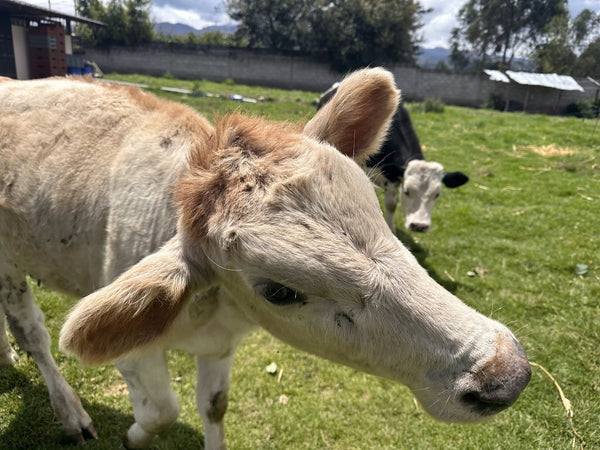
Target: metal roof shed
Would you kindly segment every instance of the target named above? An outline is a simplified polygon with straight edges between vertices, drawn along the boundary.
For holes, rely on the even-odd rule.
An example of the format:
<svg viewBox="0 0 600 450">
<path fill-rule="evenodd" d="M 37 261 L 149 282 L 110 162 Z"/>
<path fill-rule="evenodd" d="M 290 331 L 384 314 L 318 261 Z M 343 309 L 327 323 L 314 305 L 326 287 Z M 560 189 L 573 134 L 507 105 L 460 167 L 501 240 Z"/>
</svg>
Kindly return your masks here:
<svg viewBox="0 0 600 450">
<path fill-rule="evenodd" d="M 560 100 L 563 91 L 579 91 L 584 92 L 584 90 L 571 76 L 554 74 L 533 73 L 527 72 L 519 72 L 507 70 L 505 75 L 502 71 L 486 69 L 484 71 L 489 77 L 491 81 L 503 82 L 507 84 L 506 91 L 506 97 L 505 110 L 508 110 L 509 98 L 508 94 L 509 90 L 509 86 L 511 81 L 527 87 L 525 97 L 524 106 L 524 110 L 528 110 L 529 94 L 530 96 L 529 86 L 537 86 L 545 88 L 550 88 L 559 90 L 557 99 L 553 108 L 555 111 Z"/>
<path fill-rule="evenodd" d="M 563 91 L 571 91 L 575 90 L 583 92 L 584 90 L 572 77 L 565 75 L 521 72 L 518 72 L 507 70 L 506 74 L 515 82 L 522 85 L 533 86 L 540 86 L 559 90 L 558 96 L 555 105 L 558 105 Z M 530 95 L 529 89 L 527 89 L 524 104 L 524 109 L 528 110 L 529 93 Z"/>
</svg>

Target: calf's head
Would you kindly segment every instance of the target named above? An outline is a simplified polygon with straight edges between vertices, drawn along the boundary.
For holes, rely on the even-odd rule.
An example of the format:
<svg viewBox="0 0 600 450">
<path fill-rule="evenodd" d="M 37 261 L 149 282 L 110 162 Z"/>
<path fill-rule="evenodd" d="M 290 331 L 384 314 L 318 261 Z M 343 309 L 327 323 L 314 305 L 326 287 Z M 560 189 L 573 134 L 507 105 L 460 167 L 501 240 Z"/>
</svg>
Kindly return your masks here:
<svg viewBox="0 0 600 450">
<path fill-rule="evenodd" d="M 442 184 L 449 188 L 455 188 L 463 185 L 468 181 L 468 177 L 461 172 L 444 172 L 442 165 L 436 162 L 430 162 L 423 160 L 411 160 L 405 169 L 401 188 L 401 202 L 405 218 L 405 227 L 411 231 L 426 232 L 431 228 L 431 217 L 434 205 L 442 190 Z"/>
<path fill-rule="evenodd" d="M 391 76 L 378 69 L 355 74 L 355 84 L 340 85 L 340 95 L 308 123 L 303 133 L 259 120 L 233 116 L 218 124 L 211 158 L 191 158 L 190 174 L 178 185 L 176 195 L 180 213 L 178 232 L 160 251 L 148 256 L 108 286 L 81 300 L 71 313 L 61 333 L 61 346 L 87 363 L 101 363 L 165 344 L 170 327 L 192 294 L 219 286 L 247 317 L 289 344 L 343 364 L 408 384 L 428 412 L 442 420 L 475 421 L 511 405 L 527 383 L 531 372 L 523 350 L 506 327 L 475 312 L 433 281 L 389 230 L 369 180 L 353 161 L 338 151 L 364 158 L 381 137 L 398 100 Z"/>
</svg>

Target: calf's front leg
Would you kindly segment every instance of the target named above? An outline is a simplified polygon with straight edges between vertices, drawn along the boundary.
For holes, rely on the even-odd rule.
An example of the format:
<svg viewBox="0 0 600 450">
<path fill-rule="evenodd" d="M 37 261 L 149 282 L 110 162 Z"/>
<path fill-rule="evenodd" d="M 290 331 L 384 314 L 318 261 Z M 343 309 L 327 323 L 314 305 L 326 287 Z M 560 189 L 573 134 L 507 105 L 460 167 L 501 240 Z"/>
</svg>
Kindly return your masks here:
<svg viewBox="0 0 600 450">
<path fill-rule="evenodd" d="M 205 435 L 204 440 L 205 446 L 205 450 L 224 450 L 227 448 L 225 436 L 224 417 L 228 403 L 228 395 L 231 376 L 231 372 L 234 356 L 232 355 L 223 359 L 213 359 L 199 356 L 196 358 L 197 370 L 196 402 L 199 413 L 203 421 Z"/>
<path fill-rule="evenodd" d="M 9 343 L 6 328 L 5 314 L 0 301 L 0 368 L 5 367 L 11 366 L 18 361 L 18 356 Z"/>
<path fill-rule="evenodd" d="M 145 448 L 150 446 L 161 432 L 167 430 L 177 419 L 179 412 L 179 406 L 175 394 L 171 388 L 166 356 L 164 350 L 159 350 L 144 357 L 120 361 L 115 364 L 127 383 L 134 413 L 135 423 L 129 428 L 123 444 L 128 448 Z"/>
<path fill-rule="evenodd" d="M 72 387 L 68 384 L 59 371 L 50 351 L 50 336 L 44 325 L 44 315 L 34 301 L 33 293 L 28 285 L 24 275 L 10 269 L 11 265 L 0 262 L 0 307 L 5 313 L 12 333 L 21 349 L 27 352 L 35 361 L 46 383 L 50 398 L 52 408 L 66 433 L 74 440 L 82 442 L 88 438 L 98 438 L 97 433 L 89 416 L 82 406 L 79 398 Z M 0 347 L 4 347 L 4 355 L 14 358 L 11 351 L 7 352 L 5 344 L 8 345 L 4 325 L 4 319 L 2 315 L 0 330 Z"/>
<path fill-rule="evenodd" d="M 394 219 L 395 212 L 397 208 L 398 198 L 398 192 L 400 188 L 401 184 L 400 182 L 394 182 L 386 181 L 384 185 L 384 195 L 385 217 L 387 223 L 393 234 L 395 234 L 396 230 Z"/>
</svg>

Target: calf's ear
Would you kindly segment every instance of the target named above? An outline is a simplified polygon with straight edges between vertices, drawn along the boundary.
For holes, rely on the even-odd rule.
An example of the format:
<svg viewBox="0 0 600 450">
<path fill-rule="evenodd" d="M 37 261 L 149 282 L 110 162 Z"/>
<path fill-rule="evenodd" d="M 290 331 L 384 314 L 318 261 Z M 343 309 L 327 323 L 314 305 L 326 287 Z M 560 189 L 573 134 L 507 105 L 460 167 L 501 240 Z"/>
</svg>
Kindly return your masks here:
<svg viewBox="0 0 600 450">
<path fill-rule="evenodd" d="M 340 84 L 337 91 L 331 100 L 321 108 L 305 126 L 304 133 L 309 136 L 320 141 L 325 141 L 337 148 L 341 152 L 361 163 L 378 150 L 386 135 L 393 114 L 398 106 L 399 94 L 392 74 L 381 68 L 359 70 L 348 75 Z"/>
<path fill-rule="evenodd" d="M 139 354 L 158 343 L 185 303 L 191 290 L 190 266 L 187 262 L 179 238 L 176 236 L 166 243 L 161 249 L 145 258 L 125 272 L 112 283 L 80 300 L 70 312 L 60 334 L 60 349 L 75 356 L 84 364 L 97 364 L 104 363 L 133 354 Z"/>
<path fill-rule="evenodd" d="M 451 188 L 455 188 L 463 185 L 468 182 L 469 179 L 467 175 L 459 171 L 457 172 L 446 172 L 443 176 L 442 181 L 446 187 Z"/>
</svg>

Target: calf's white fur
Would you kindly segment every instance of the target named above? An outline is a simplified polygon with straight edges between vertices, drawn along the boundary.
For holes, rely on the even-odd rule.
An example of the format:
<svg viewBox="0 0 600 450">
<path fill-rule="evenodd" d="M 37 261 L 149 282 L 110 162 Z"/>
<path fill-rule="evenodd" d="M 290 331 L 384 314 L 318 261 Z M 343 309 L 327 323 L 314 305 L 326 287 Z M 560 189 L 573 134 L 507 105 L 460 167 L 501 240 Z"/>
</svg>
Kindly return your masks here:
<svg viewBox="0 0 600 450">
<path fill-rule="evenodd" d="M 75 295 L 87 295 L 72 310 L 61 332 L 61 347 L 88 364 L 115 360 L 129 387 L 135 421 L 126 435 L 127 446 L 146 447 L 177 419 L 178 404 L 170 385 L 165 353 L 170 348 L 184 349 L 196 357 L 198 372 L 197 403 L 205 428 L 205 444 L 208 449 L 225 448 L 224 422 L 234 350 L 251 330 L 260 325 L 279 338 L 299 348 L 370 373 L 395 379 L 409 386 L 428 412 L 443 420 L 472 422 L 512 405 L 530 378 L 529 366 L 523 350 L 506 327 L 475 312 L 432 280 L 388 229 L 369 180 L 347 154 L 362 162 L 380 144 L 399 99 L 391 74 L 379 68 L 353 73 L 342 82 L 337 95 L 303 129 L 235 115 L 220 120 L 215 128 L 188 108 L 156 99 L 137 90 L 63 79 L 0 82 L 0 303 L 20 347 L 32 354 L 46 380 L 54 409 L 67 432 L 81 438 L 97 435 L 77 396 L 60 375 L 50 353 L 43 317 L 24 278 L 27 273 L 48 285 Z M 9 365 L 15 357 L 0 329 L 0 361 Z"/>
</svg>

